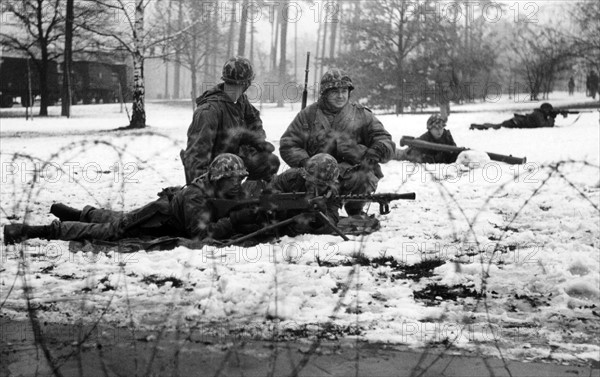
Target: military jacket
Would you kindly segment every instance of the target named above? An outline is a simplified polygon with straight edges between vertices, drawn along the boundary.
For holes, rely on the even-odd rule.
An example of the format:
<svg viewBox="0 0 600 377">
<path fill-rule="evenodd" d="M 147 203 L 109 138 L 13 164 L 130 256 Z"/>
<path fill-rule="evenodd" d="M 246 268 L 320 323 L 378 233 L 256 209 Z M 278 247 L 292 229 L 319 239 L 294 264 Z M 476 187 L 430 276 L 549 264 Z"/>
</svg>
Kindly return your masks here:
<svg viewBox="0 0 600 377">
<path fill-rule="evenodd" d="M 390 160 L 395 154 L 395 144 L 381 123 L 369 110 L 358 104 L 348 104 L 329 121 L 317 102 L 300 111 L 282 136 L 280 142 L 280 154 L 283 160 L 291 167 L 300 167 L 306 159 L 319 153 L 327 153 L 333 156 L 339 163 L 345 162 L 351 165 L 359 164 L 363 158 L 368 148 L 375 148 L 381 153 L 380 162 L 384 163 Z"/>
<path fill-rule="evenodd" d="M 223 84 L 219 85 L 203 93 L 196 101 L 198 106 L 194 113 L 192 122 L 187 133 L 187 146 L 181 155 L 185 170 L 188 183 L 203 174 L 212 160 L 218 155 L 224 153 L 231 153 L 239 155 L 240 140 L 239 135 L 249 130 L 255 133 L 263 142 L 266 136 L 259 111 L 249 102 L 245 93 L 234 103 L 225 92 Z"/>
</svg>

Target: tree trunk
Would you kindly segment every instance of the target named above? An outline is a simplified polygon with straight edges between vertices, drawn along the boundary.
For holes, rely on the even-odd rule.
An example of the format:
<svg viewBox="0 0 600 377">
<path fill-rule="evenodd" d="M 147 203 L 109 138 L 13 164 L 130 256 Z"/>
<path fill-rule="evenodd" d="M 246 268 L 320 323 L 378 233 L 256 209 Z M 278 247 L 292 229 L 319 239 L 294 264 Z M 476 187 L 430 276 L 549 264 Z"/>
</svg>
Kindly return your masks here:
<svg viewBox="0 0 600 377">
<path fill-rule="evenodd" d="M 232 56 L 234 48 L 233 45 L 233 41 L 235 32 L 236 18 L 232 16 L 230 23 L 229 31 L 228 36 L 228 42 L 227 46 L 226 59 L 228 59 Z"/>
<path fill-rule="evenodd" d="M 281 17 L 281 30 L 280 51 L 279 74 L 279 89 L 277 95 L 277 107 L 284 107 L 284 97 L 285 95 L 284 90 L 286 81 L 286 52 L 287 34 L 288 18 L 286 14 L 286 17 Z M 287 11 L 290 8 L 285 8 L 287 13 Z"/>
<path fill-rule="evenodd" d="M 47 45 L 43 44 L 41 51 L 41 68 L 39 71 L 39 82 L 40 96 L 41 98 L 40 103 L 40 107 L 39 116 L 47 116 L 48 114 L 49 99 L 48 82 L 48 71 L 49 61 L 48 56 Z M 31 105 L 33 108 L 33 100 Z"/>
<path fill-rule="evenodd" d="M 180 81 L 181 59 L 181 46 L 179 42 L 176 47 L 175 62 L 173 84 L 173 99 L 180 99 Z M 183 11 L 182 8 L 182 0 L 179 0 L 178 13 L 178 25 L 177 30 L 181 30 L 182 28 Z"/>
<path fill-rule="evenodd" d="M 197 36 L 195 24 L 192 28 L 192 41 L 191 45 L 194 47 L 191 50 L 191 62 L 190 66 L 191 76 L 191 99 L 194 109 L 195 107 L 195 100 L 197 96 L 197 71 L 200 67 L 197 66 L 199 63 L 197 55 L 197 48 L 195 48 L 197 45 Z"/>
<path fill-rule="evenodd" d="M 324 68 L 323 59 L 325 59 L 326 44 L 327 38 L 328 23 L 326 19 L 322 22 L 324 23 L 323 32 L 323 41 L 321 53 L 321 62 L 320 66 L 319 77 L 322 77 Z"/>
<path fill-rule="evenodd" d="M 65 44 L 63 74 L 63 88 L 61 108 L 61 115 L 70 118 L 70 110 L 72 99 L 71 71 L 72 61 L 72 48 L 73 30 L 74 8 L 74 0 L 67 0 L 66 18 L 65 27 Z"/>
<path fill-rule="evenodd" d="M 319 24 L 317 31 L 317 41 L 316 52 L 313 60 L 313 64 L 314 68 L 313 67 L 314 75 L 314 81 L 315 83 L 319 82 L 318 70 L 318 66 L 320 47 L 320 43 L 321 39 L 320 35 L 321 35 L 322 24 L 320 21 Z"/>
<path fill-rule="evenodd" d="M 244 56 L 245 53 L 246 37 L 247 16 L 248 0 L 244 0 L 242 4 L 242 12 L 241 16 L 240 29 L 238 43 L 238 51 L 237 56 Z"/>
<path fill-rule="evenodd" d="M 253 21 L 250 26 L 250 50 L 249 59 L 252 64 L 254 64 L 254 42 L 255 26 Z"/>
<path fill-rule="evenodd" d="M 207 22 L 209 26 L 206 41 L 206 51 L 212 51 L 213 47 L 214 30 L 213 29 L 213 16 L 210 11 L 207 17 Z M 204 62 L 203 83 L 212 82 L 212 78 L 210 78 L 210 54 L 204 54 Z M 193 41 L 192 47 L 197 45 L 197 37 L 196 26 L 195 23 L 192 29 Z M 193 61 L 196 62 L 196 53 L 195 50 L 193 56 Z M 194 98 L 191 99 L 194 101 Z"/>
<path fill-rule="evenodd" d="M 143 46 L 144 20 L 144 13 L 143 0 L 137 0 L 136 2 L 134 32 L 134 42 L 133 63 L 134 67 L 133 71 L 134 77 L 132 115 L 129 127 L 132 128 L 144 128 L 146 125 L 145 102 L 144 66 L 144 58 L 142 50 Z"/>
<path fill-rule="evenodd" d="M 332 28 L 330 38 L 330 43 L 329 50 L 330 48 L 329 56 L 332 60 L 334 58 L 335 54 L 336 41 L 337 29 L 338 23 L 340 19 L 336 20 L 332 20 Z M 335 1 L 334 6 L 337 11 L 339 8 L 339 3 Z"/>
<path fill-rule="evenodd" d="M 274 37 L 274 41 L 272 45 L 271 54 L 272 67 L 271 68 L 273 72 L 277 69 L 277 51 L 279 32 L 280 17 L 277 16 L 279 12 L 275 12 L 274 18 L 275 28 Z"/>
</svg>

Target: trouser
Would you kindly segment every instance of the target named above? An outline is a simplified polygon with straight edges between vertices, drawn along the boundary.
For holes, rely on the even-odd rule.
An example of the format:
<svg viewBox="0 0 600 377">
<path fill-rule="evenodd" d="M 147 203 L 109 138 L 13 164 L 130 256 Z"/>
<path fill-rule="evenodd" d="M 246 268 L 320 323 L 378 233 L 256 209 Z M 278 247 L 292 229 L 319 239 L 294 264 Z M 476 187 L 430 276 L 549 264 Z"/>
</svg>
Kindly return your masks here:
<svg viewBox="0 0 600 377">
<path fill-rule="evenodd" d="M 170 223 L 171 215 L 168 201 L 164 199 L 159 199 L 133 211 L 127 212 L 100 209 L 89 206 L 84 207 L 81 217 L 81 221 L 77 222 L 69 221 L 65 222 L 55 221 L 51 224 L 52 232 L 56 239 L 67 240 L 95 239 L 100 240 L 113 241 L 125 238 L 142 237 L 149 237 L 156 238 L 168 235 L 181 237 L 182 233 Z"/>
<path fill-rule="evenodd" d="M 379 180 L 382 176 L 379 165 L 374 165 L 371 169 L 362 167 L 359 165 L 353 165 L 343 162 L 339 164 L 340 171 L 340 175 L 339 179 L 340 183 L 340 195 L 347 195 L 351 194 L 355 195 L 360 194 L 370 194 L 376 191 L 377 185 Z M 349 216 L 360 214 L 364 206 L 368 202 L 349 202 L 344 205 L 345 209 Z"/>
</svg>

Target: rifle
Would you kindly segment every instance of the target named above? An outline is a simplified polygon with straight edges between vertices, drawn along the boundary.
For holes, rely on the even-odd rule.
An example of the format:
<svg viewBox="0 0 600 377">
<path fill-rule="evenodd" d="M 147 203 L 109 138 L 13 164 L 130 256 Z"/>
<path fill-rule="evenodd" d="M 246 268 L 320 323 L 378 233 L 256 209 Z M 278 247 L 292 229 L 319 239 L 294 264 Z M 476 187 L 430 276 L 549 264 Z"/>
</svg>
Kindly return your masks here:
<svg viewBox="0 0 600 377">
<path fill-rule="evenodd" d="M 219 218 L 227 216 L 233 211 L 253 206 L 268 212 L 294 210 L 298 210 L 307 212 L 265 227 L 257 231 L 232 241 L 226 244 L 237 243 L 293 222 L 310 213 L 316 214 L 321 219 L 335 232 L 345 240 L 349 240 L 326 216 L 318 206 L 324 202 L 335 200 L 342 202 L 342 203 L 356 201 L 367 201 L 379 203 L 381 215 L 390 213 L 389 202 L 402 199 L 413 200 L 417 197 L 414 192 L 397 194 L 393 193 L 373 194 L 333 195 L 329 197 L 320 196 L 316 197 L 310 197 L 304 192 L 294 192 L 292 193 L 277 193 L 263 194 L 256 198 L 244 199 L 238 200 L 209 198 L 209 201 L 216 210 Z"/>
<path fill-rule="evenodd" d="M 310 52 L 307 52 L 306 66 L 305 71 L 304 90 L 303 89 L 302 98 L 301 109 L 305 108 L 307 104 L 308 88 L 307 89 L 308 84 L 309 68 Z"/>
<path fill-rule="evenodd" d="M 390 214 L 389 203 L 396 200 L 414 200 L 416 196 L 415 192 L 405 193 L 357 194 L 324 196 L 313 197 L 307 196 L 306 192 L 293 192 L 291 193 L 275 193 L 263 194 L 258 197 L 254 198 L 234 200 L 230 199 L 220 199 L 214 198 L 208 199 L 216 210 L 218 218 L 225 217 L 235 210 L 255 206 L 267 212 L 295 210 L 305 210 L 309 211 L 313 210 L 318 203 L 325 201 L 333 201 L 337 200 L 342 203 L 351 202 L 377 202 L 380 206 L 380 214 Z"/>
<path fill-rule="evenodd" d="M 550 115 L 553 119 L 554 118 L 559 114 L 566 118 L 569 114 L 579 114 L 583 112 L 593 112 L 593 110 L 584 110 L 576 111 L 565 109 L 554 109 L 550 111 Z"/>
<path fill-rule="evenodd" d="M 411 136 L 403 136 L 400 141 L 400 145 L 404 146 L 408 145 L 416 148 L 439 151 L 459 153 L 463 151 L 470 150 L 469 148 L 452 146 L 441 144 L 432 143 L 425 141 L 416 139 Z M 497 161 L 504 162 L 508 164 L 522 164 L 526 163 L 526 157 L 521 158 L 510 155 L 505 155 L 487 152 L 486 152 L 491 160 Z"/>
</svg>

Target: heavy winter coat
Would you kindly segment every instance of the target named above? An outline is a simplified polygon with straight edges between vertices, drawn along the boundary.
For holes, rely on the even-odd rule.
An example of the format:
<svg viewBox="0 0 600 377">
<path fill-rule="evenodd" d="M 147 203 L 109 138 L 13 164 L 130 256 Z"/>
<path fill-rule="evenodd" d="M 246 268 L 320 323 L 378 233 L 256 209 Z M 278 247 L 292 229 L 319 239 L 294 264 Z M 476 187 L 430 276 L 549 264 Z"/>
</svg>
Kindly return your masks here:
<svg viewBox="0 0 600 377">
<path fill-rule="evenodd" d="M 431 150 L 414 147 L 409 147 L 405 154 L 406 157 L 402 159 L 420 163 L 442 163 L 447 164 L 456 162 L 456 159 L 459 153 L 453 152 L 448 152 Z M 442 135 L 439 139 L 435 139 L 432 134 L 428 131 L 416 139 L 420 140 L 427 142 L 452 146 L 456 146 L 450 131 L 445 128 Z"/>
<path fill-rule="evenodd" d="M 218 155 L 224 153 L 232 153 L 238 155 L 242 143 L 241 136 L 249 131 L 255 136 L 255 141 L 265 141 L 265 133 L 259 111 L 249 103 L 247 96 L 243 93 L 236 103 L 224 92 L 224 84 L 220 84 L 203 93 L 196 101 L 198 107 L 195 111 L 192 122 L 187 133 L 187 146 L 181 155 L 188 183 L 205 172 L 210 162 Z"/>
<path fill-rule="evenodd" d="M 291 167 L 300 167 L 306 159 L 319 153 L 327 153 L 333 156 L 339 163 L 345 162 L 350 165 L 360 164 L 365 157 L 366 152 L 369 148 L 379 151 L 379 162 L 383 163 L 388 162 L 395 154 L 395 145 L 390 136 L 381 123 L 369 110 L 358 104 L 349 103 L 338 113 L 329 119 L 321 109 L 318 103 L 314 103 L 303 110 L 298 114 L 281 137 L 280 144 L 280 154 L 283 160 Z M 379 165 L 376 166 L 377 175 L 382 176 Z"/>
</svg>

